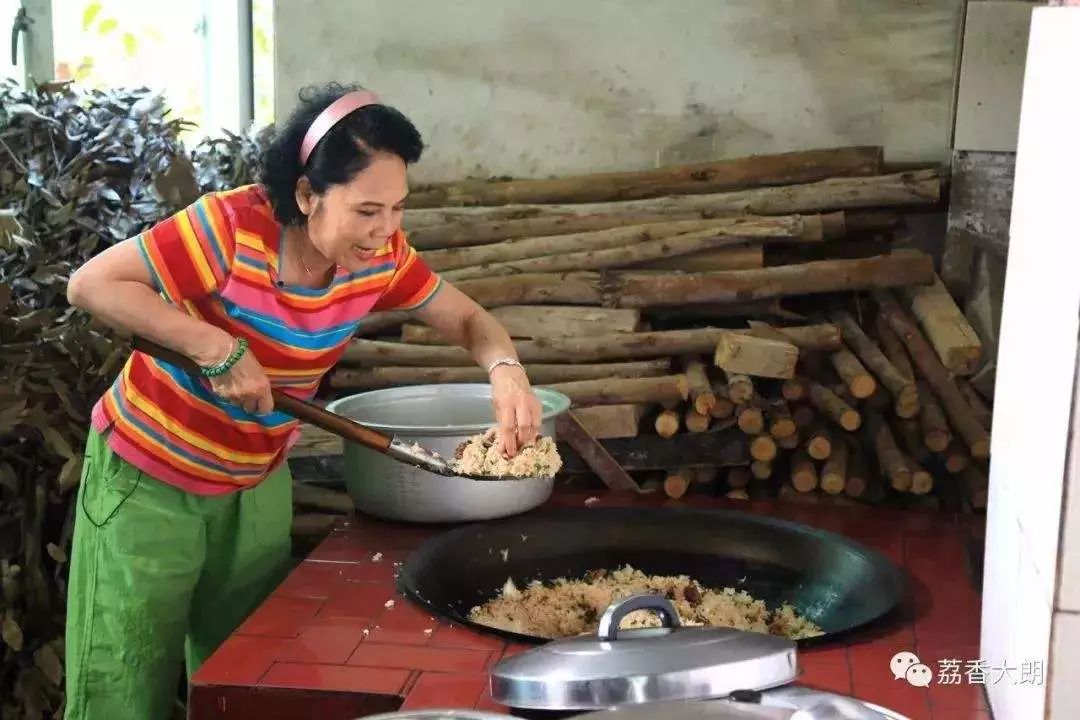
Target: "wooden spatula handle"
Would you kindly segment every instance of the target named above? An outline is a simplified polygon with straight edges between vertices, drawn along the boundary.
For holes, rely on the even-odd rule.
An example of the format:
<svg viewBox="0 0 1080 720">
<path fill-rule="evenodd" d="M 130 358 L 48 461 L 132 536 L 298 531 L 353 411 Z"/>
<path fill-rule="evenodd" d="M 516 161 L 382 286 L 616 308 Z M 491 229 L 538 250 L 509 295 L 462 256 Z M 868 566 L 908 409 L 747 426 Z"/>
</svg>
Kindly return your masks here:
<svg viewBox="0 0 1080 720">
<path fill-rule="evenodd" d="M 286 413 L 345 439 L 357 442 L 368 447 L 384 452 L 389 448 L 392 438 L 349 419 L 326 410 L 316 405 L 291 396 L 273 387 L 270 392 L 276 409 Z M 163 361 L 168 362 L 197 377 L 202 377 L 201 368 L 193 360 L 182 354 L 136 335 L 133 339 L 134 349 Z"/>
</svg>

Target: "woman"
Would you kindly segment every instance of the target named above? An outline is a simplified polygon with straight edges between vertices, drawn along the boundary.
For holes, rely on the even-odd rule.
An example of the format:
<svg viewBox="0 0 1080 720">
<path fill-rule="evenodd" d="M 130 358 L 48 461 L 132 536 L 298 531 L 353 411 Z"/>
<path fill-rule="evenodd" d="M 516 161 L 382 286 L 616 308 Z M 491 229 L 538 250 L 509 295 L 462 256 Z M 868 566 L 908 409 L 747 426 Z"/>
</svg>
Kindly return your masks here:
<svg viewBox="0 0 1080 720">
<path fill-rule="evenodd" d="M 260 184 L 205 196 L 180 213 L 98 255 L 71 276 L 68 300 L 111 326 L 179 351 L 204 369 L 200 379 L 136 351 L 94 409 L 79 497 L 70 573 L 66 642 L 68 718 L 167 717 L 184 655 L 189 676 L 282 578 L 290 551 L 291 481 L 285 459 L 296 433 L 296 420 L 273 409 L 270 386 L 307 398 L 338 359 L 363 318 L 372 311 L 406 310 L 466 348 L 490 375 L 495 415 L 508 456 L 537 436 L 541 410 L 507 333 L 489 313 L 431 272 L 408 244 L 400 227 L 407 192 L 406 167 L 421 157 L 422 139 L 410 121 L 366 91 L 333 86 L 301 95 L 301 102 L 264 155 Z"/>
</svg>

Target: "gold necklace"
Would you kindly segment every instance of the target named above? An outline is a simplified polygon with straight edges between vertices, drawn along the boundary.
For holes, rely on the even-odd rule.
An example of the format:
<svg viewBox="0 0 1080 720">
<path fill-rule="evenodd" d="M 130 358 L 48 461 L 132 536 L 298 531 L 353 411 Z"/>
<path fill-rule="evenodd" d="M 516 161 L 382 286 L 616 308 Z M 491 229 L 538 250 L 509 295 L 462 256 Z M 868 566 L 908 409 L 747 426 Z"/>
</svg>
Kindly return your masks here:
<svg viewBox="0 0 1080 720">
<path fill-rule="evenodd" d="M 303 249 L 302 245 L 299 249 L 298 255 L 304 270 L 309 277 L 312 275 L 312 272 L 308 266 L 303 256 Z"/>
</svg>

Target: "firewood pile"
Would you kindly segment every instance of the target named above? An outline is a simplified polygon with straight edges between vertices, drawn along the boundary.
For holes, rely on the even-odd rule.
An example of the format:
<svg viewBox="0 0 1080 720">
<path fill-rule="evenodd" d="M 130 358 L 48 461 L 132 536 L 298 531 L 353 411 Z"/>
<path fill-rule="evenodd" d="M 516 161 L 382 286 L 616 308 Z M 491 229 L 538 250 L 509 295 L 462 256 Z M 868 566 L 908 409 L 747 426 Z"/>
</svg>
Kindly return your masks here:
<svg viewBox="0 0 1080 720">
<path fill-rule="evenodd" d="M 494 314 L 509 330 L 534 385 L 555 389 L 572 398 L 574 416 L 643 487 L 677 499 L 690 491 L 811 502 L 889 501 L 977 511 L 985 506 L 990 413 L 983 398 L 964 380 L 980 367 L 982 344 L 939 279 L 932 256 L 906 246 L 905 218 L 912 213 L 941 212 L 941 179 L 936 169 L 886 172 L 880 147 L 856 147 L 752 157 L 642 171 L 532 180 L 464 181 L 415 189 L 404 221 L 411 242 L 434 269 Z M 408 317 L 397 313 L 372 316 L 329 377 L 329 387 L 338 395 L 391 386 L 487 380 L 468 353 Z M 594 469 L 567 447 L 567 474 L 589 476 Z"/>
</svg>

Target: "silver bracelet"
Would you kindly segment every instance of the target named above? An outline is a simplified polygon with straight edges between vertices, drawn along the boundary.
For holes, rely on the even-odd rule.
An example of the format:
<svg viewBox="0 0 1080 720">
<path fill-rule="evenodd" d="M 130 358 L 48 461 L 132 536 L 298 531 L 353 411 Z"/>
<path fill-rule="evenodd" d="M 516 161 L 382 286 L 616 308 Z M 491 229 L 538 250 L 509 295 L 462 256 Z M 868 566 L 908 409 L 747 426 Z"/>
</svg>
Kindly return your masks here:
<svg viewBox="0 0 1080 720">
<path fill-rule="evenodd" d="M 505 357 L 503 358 L 499 358 L 491 362 L 487 367 L 487 374 L 490 375 L 497 367 L 502 365 L 518 367 L 524 369 L 524 366 L 517 360 L 511 357 Z"/>
</svg>

